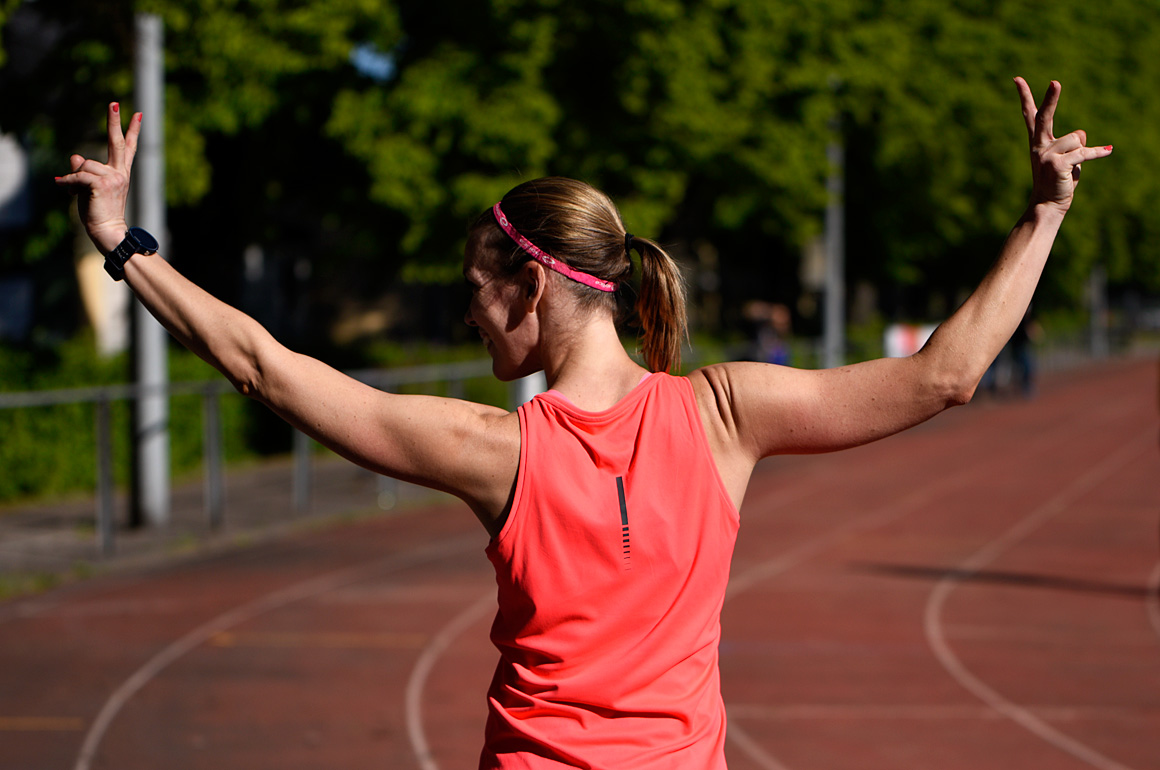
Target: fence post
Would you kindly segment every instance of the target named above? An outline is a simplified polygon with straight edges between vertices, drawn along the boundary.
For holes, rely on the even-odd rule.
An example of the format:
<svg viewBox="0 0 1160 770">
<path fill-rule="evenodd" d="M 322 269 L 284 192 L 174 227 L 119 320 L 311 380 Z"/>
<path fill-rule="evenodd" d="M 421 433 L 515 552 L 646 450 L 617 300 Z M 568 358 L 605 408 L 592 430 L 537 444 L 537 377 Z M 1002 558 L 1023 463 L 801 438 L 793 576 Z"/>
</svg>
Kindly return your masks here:
<svg viewBox="0 0 1160 770">
<path fill-rule="evenodd" d="M 108 396 L 102 393 L 95 404 L 96 428 L 97 494 L 96 528 L 100 557 L 110 557 L 114 551 L 114 490 L 110 406 Z"/>
<path fill-rule="evenodd" d="M 205 478 L 205 510 L 210 528 L 215 530 L 221 528 L 224 506 L 223 461 L 221 419 L 219 406 L 220 398 L 214 387 L 210 384 L 203 394 L 203 431 Z"/>
<path fill-rule="evenodd" d="M 311 494 L 311 439 L 305 434 L 294 428 L 293 439 L 293 471 L 292 494 L 292 506 L 295 513 L 305 513 L 309 510 Z"/>
</svg>

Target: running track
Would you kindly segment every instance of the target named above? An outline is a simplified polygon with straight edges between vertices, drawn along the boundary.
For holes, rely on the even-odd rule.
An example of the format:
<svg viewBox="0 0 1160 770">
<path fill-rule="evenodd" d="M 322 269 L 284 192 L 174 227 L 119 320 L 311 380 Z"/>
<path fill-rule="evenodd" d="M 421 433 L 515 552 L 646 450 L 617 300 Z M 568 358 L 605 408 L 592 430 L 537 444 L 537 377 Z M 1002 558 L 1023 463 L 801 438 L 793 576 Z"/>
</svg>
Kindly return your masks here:
<svg viewBox="0 0 1160 770">
<path fill-rule="evenodd" d="M 978 401 L 898 437 L 843 454 L 772 459 L 758 468 L 742 513 L 742 527 L 723 619 L 722 678 L 730 722 L 729 759 L 732 770 L 959 769 L 1160 770 L 1160 455 L 1156 361 L 1135 359 L 1054 376 L 1033 402 Z M 496 656 L 487 639 L 494 592 L 483 532 L 460 504 L 447 503 L 402 515 L 310 531 L 269 543 L 174 565 L 102 577 L 0 607 L 0 767 L 4 770 L 350 768 L 472 768 L 478 755 L 486 688 Z"/>
</svg>

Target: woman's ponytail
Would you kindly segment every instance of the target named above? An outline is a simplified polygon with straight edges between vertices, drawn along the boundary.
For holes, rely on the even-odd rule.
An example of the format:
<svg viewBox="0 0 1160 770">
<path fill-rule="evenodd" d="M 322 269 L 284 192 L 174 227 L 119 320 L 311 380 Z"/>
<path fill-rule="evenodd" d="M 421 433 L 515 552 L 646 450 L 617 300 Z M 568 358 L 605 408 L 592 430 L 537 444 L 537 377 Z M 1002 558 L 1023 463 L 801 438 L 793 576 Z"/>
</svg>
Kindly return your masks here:
<svg viewBox="0 0 1160 770">
<path fill-rule="evenodd" d="M 481 213 L 470 232 L 496 253 L 499 273 L 511 275 L 533 256 L 516 238 L 521 237 L 527 244 L 596 282 L 574 277 L 563 284 L 585 309 L 602 308 L 615 314 L 619 297 L 626 296 L 619 288 L 613 291 L 598 288 L 596 284 L 611 284 L 627 291 L 633 271 L 631 251 L 636 250 L 641 256 L 641 278 L 635 308 L 642 335 L 640 350 L 650 371 L 667 372 L 680 365 L 680 351 L 688 331 L 683 277 L 675 261 L 653 241 L 628 235 L 619 212 L 609 196 L 583 182 L 560 177 L 548 177 L 525 182 L 508 192 L 497 207 Z"/>
<path fill-rule="evenodd" d="M 687 336 L 686 292 L 683 277 L 677 264 L 667 252 L 651 240 L 632 236 L 630 241 L 641 257 L 641 278 L 636 310 L 642 333 L 641 350 L 648 368 L 654 372 L 667 372 L 680 365 L 681 347 Z"/>
</svg>

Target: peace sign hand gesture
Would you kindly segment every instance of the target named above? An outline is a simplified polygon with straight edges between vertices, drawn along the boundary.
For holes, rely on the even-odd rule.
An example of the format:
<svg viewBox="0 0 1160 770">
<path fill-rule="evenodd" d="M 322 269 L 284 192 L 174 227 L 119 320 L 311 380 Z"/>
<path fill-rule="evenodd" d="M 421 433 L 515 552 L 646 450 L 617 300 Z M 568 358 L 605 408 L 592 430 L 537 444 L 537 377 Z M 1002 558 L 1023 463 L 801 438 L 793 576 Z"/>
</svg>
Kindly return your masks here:
<svg viewBox="0 0 1160 770">
<path fill-rule="evenodd" d="M 1015 81 L 1020 96 L 1030 144 L 1033 179 L 1032 204 L 1049 204 L 1064 214 L 1070 206 L 1084 161 L 1106 157 L 1112 153 L 1112 146 L 1086 147 L 1086 131 L 1078 130 L 1056 139 L 1053 130 L 1053 120 L 1061 89 L 1060 82 L 1052 81 L 1040 106 L 1036 108 L 1030 88 L 1023 78 L 1016 76 Z"/>
<path fill-rule="evenodd" d="M 79 214 L 88 234 L 102 254 L 110 252 L 120 243 L 126 232 L 125 212 L 129 188 L 131 167 L 136 153 L 141 124 L 141 113 L 133 115 L 127 132 L 122 133 L 119 104 L 111 103 L 108 107 L 107 121 L 108 141 L 108 164 L 74 154 L 70 159 L 71 173 L 56 179 L 57 184 L 65 187 L 78 196 Z"/>
</svg>

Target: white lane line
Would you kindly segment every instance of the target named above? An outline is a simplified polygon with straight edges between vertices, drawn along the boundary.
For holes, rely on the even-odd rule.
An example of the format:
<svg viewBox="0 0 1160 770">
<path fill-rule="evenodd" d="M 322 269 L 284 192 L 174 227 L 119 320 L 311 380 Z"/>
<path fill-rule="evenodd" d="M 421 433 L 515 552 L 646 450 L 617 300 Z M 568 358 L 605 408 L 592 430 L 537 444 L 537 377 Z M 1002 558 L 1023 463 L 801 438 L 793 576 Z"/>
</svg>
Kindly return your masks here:
<svg viewBox="0 0 1160 770">
<path fill-rule="evenodd" d="M 765 517 L 783 508 L 787 508 L 801 500 L 815 494 L 820 491 L 810 487 L 800 487 L 788 492 L 774 481 L 752 496 L 747 492 L 741 507 L 745 509 L 753 509 L 752 513 L 746 512 L 746 521 L 751 521 L 756 517 Z M 754 475 L 759 471 L 755 470 Z"/>
<path fill-rule="evenodd" d="M 961 473 L 912 491 L 899 500 L 887 503 L 875 510 L 841 526 L 828 530 L 823 534 L 803 542 L 787 551 L 751 567 L 730 579 L 727 589 L 726 601 L 762 582 L 777 576 L 856 534 L 882 527 L 912 513 L 930 501 L 936 494 L 964 481 L 965 473 Z"/>
<path fill-rule="evenodd" d="M 790 769 L 765 751 L 754 738 L 730 718 L 727 731 L 727 740 L 743 752 L 759 767 L 763 770 L 788 770 Z"/>
<path fill-rule="evenodd" d="M 107 730 L 123 707 L 140 689 L 169 665 L 216 635 L 265 613 L 314 596 L 390 572 L 432 561 L 479 547 L 479 536 L 472 535 L 441 542 L 433 546 L 397 554 L 339 570 L 288 586 L 227 611 L 189 632 L 163 649 L 125 680 L 107 699 L 87 732 L 74 766 L 74 770 L 88 770 Z"/>
<path fill-rule="evenodd" d="M 341 633 L 319 632 L 261 632 L 241 633 L 233 631 L 227 631 L 215 635 L 206 641 L 208 645 L 221 648 L 268 648 L 331 649 L 421 649 L 428 640 L 427 635 L 415 633 Z"/>
<path fill-rule="evenodd" d="M 438 770 L 438 765 L 433 756 L 423 727 L 422 704 L 423 693 L 430 673 L 438 660 L 456 639 L 477 621 L 494 612 L 497 607 L 495 590 L 490 590 L 450 620 L 435 636 L 422 651 L 409 678 L 405 696 L 405 711 L 408 734 L 412 748 L 421 770 Z"/>
<path fill-rule="evenodd" d="M 958 584 L 995 560 L 1005 552 L 1136 459 L 1145 450 L 1140 441 L 1130 443 L 1064 488 L 1021 520 L 1006 532 L 980 549 L 936 585 L 929 597 L 924 615 L 924 629 L 928 643 L 941 665 L 961 685 L 989 706 L 1053 746 L 1101 770 L 1128 770 L 1128 768 L 1054 728 L 1025 708 L 1009 700 L 969 671 L 952 650 L 943 632 L 942 623 L 942 610 L 947 598 Z M 1149 432 L 1148 445 L 1150 450 L 1152 437 Z"/>
<path fill-rule="evenodd" d="M 770 706 L 758 703 L 746 704 L 734 704 L 729 707 L 730 714 L 741 718 L 771 722 L 812 721 L 912 721 L 923 722 L 946 721 L 995 721 L 1007 718 L 985 704 L 976 706 L 929 704 L 800 704 L 788 706 Z M 1026 705 L 1028 709 L 1046 719 L 1079 722 L 1110 721 L 1121 723 L 1127 720 L 1154 721 L 1160 712 L 1157 708 L 1120 708 L 1100 706 L 1078 706 Z"/>
<path fill-rule="evenodd" d="M 922 508 L 937 496 L 972 482 L 979 469 L 965 466 L 956 474 L 932 479 L 926 486 L 914 489 L 897 501 L 889 503 L 848 523 L 802 543 L 788 551 L 754 566 L 731 578 L 727 591 L 726 602 L 761 582 L 774 578 L 820 553 L 855 535 L 885 526 Z M 765 750 L 743 730 L 738 733 L 738 725 L 731 720 L 726 738 L 764 770 L 789 770 Z M 733 739 L 736 731 L 738 739 Z"/>
<path fill-rule="evenodd" d="M 968 482 L 973 470 L 965 469 L 956 474 L 933 480 L 925 486 L 911 491 L 899 500 L 890 502 L 842 526 L 828 530 L 823 534 L 802 543 L 788 551 L 758 564 L 731 578 L 728 586 L 725 602 L 761 582 L 775 577 L 857 534 L 885 526 L 921 509 L 935 497 Z M 735 720 L 729 719 L 726 739 L 763 770 L 790 770 L 757 743 Z M 727 704 L 727 711 L 733 715 L 734 709 Z"/>
</svg>

